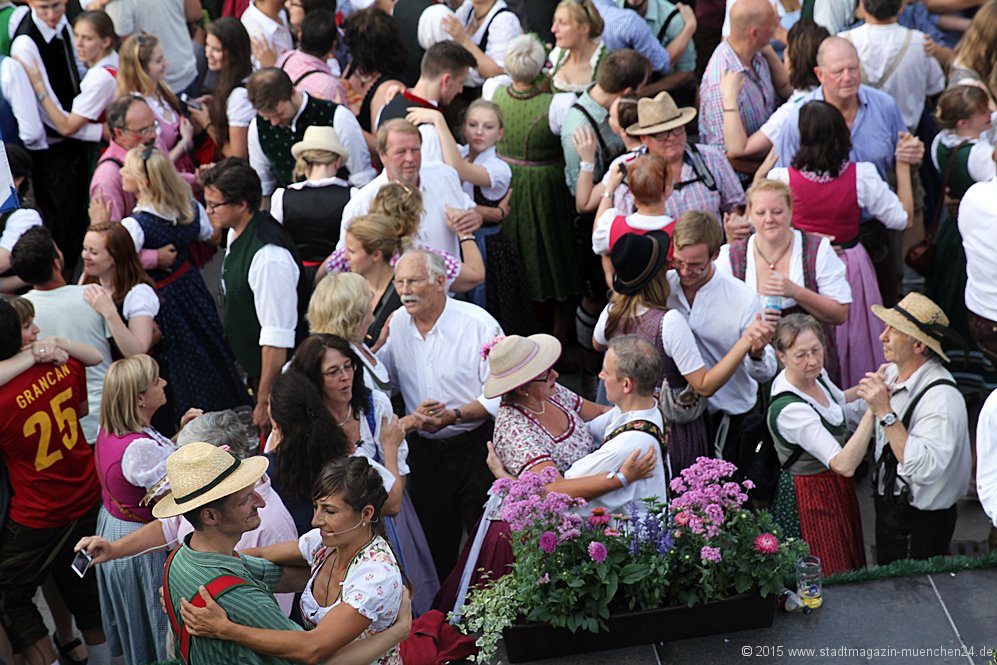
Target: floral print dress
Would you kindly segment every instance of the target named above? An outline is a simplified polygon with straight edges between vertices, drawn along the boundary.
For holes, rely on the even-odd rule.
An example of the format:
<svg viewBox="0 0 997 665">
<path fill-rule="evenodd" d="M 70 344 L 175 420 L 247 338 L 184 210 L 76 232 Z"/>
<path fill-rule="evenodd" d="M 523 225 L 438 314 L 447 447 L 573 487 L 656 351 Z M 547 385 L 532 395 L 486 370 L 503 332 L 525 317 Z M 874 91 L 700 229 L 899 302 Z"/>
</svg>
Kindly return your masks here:
<svg viewBox="0 0 997 665">
<path fill-rule="evenodd" d="M 387 629 L 393 624 L 397 616 L 402 596 L 403 582 L 399 566 L 389 544 L 380 536 L 376 536 L 363 547 L 350 562 L 343 581 L 340 594 L 332 605 L 325 607 L 320 606 L 313 595 L 313 585 L 324 560 L 335 551 L 323 544 L 319 529 L 314 529 L 299 538 L 299 551 L 312 569 L 312 575 L 301 596 L 300 609 L 308 627 L 313 628 L 334 607 L 340 603 L 345 602 L 371 621 L 371 625 L 356 639 L 362 639 Z M 399 648 L 395 646 L 376 661 L 376 665 L 402 665 Z"/>
</svg>

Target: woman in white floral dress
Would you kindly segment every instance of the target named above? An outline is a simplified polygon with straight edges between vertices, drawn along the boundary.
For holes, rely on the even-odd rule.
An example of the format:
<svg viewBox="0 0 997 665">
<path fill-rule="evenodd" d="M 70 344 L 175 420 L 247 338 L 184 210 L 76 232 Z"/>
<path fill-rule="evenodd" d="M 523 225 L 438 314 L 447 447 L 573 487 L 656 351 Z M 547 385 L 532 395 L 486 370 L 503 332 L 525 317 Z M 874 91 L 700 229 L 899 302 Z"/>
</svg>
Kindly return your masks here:
<svg viewBox="0 0 997 665">
<path fill-rule="evenodd" d="M 290 660 L 311 663 L 324 661 L 347 644 L 388 629 L 399 614 L 404 588 L 403 578 L 394 554 L 383 533 L 381 508 L 387 497 L 380 475 L 363 456 L 337 459 L 327 464 L 316 481 L 313 496 L 316 508 L 312 523 L 316 528 L 295 541 L 244 551 L 247 555 L 258 556 L 287 567 L 285 575 L 291 574 L 291 568 L 310 567 L 311 575 L 301 594 L 300 609 L 309 630 L 304 632 L 268 630 L 231 623 L 221 606 L 213 602 L 200 609 L 183 602 L 183 621 L 193 635 L 233 641 L 257 652 Z M 396 645 L 374 661 L 380 665 L 401 665 L 400 653 Z"/>
</svg>

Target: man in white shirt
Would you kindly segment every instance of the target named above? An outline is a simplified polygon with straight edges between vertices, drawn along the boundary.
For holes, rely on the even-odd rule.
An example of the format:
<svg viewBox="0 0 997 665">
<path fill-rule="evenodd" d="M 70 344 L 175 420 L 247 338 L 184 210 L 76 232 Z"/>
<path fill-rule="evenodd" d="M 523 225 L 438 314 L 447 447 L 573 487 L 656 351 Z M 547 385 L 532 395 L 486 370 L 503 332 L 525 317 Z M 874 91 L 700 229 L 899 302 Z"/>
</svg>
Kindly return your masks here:
<svg viewBox="0 0 997 665">
<path fill-rule="evenodd" d="M 624 512 L 628 503 L 654 497 L 667 503 L 668 491 L 665 471 L 666 457 L 664 424 L 653 393 L 658 386 L 661 357 L 655 346 L 635 335 L 622 335 L 610 340 L 600 377 L 605 383 L 607 399 L 616 406 L 594 422 L 606 426 L 603 432 L 593 431 L 594 438 L 604 440 L 600 448 L 577 461 L 565 472 L 564 477 L 568 479 L 604 474 L 620 478 L 623 487 L 588 501 L 586 508 L 604 507 L 611 513 Z M 642 456 L 652 448 L 659 449 L 655 467 L 650 476 L 628 484 L 619 471 L 629 456 L 637 450 Z"/>
<path fill-rule="evenodd" d="M 493 478 L 486 464 L 487 442 L 492 436 L 492 420 L 479 400 L 487 374 L 487 362 L 480 353 L 483 345 L 503 333 L 498 323 L 487 311 L 475 305 L 446 297 L 445 264 L 439 254 L 423 250 L 408 250 L 396 264 L 394 283 L 404 308 L 394 313 L 386 343 L 376 354 L 391 378 L 392 391 L 401 393 L 408 415 L 401 419 L 409 433 L 410 495 L 424 530 L 440 579 L 444 579 L 456 563 L 463 530 L 470 532 L 480 514 Z"/>
<path fill-rule="evenodd" d="M 482 220 L 473 200 L 462 190 L 459 177 L 453 168 L 440 162 L 428 164 L 423 162 L 421 150 L 422 135 L 415 126 L 402 119 L 394 119 L 381 126 L 377 133 L 377 148 L 384 170 L 379 176 L 361 189 L 353 191 L 351 200 L 344 209 L 338 248 L 345 248 L 345 235 L 352 218 L 367 214 L 378 191 L 388 182 L 398 182 L 421 190 L 424 211 L 416 239 L 425 246 L 448 252 L 455 257 L 461 257 L 460 244 L 474 241 L 473 233 L 481 226 Z"/>
<path fill-rule="evenodd" d="M 19 140 L 24 147 L 30 150 L 43 150 L 47 145 L 45 128 L 43 124 L 39 105 L 32 100 L 34 93 L 31 83 L 23 67 L 12 58 L 0 56 L 0 103 L 6 107 L 1 113 L 9 114 L 2 125 L 5 130 L 12 124 L 18 129 L 16 135 L 4 134 L 3 140 L 8 143 L 13 143 Z"/>
<path fill-rule="evenodd" d="M 774 330 L 774 325 L 762 320 L 762 305 L 757 295 L 745 283 L 717 271 L 714 261 L 718 256 L 722 237 L 719 223 L 709 214 L 686 213 L 677 220 L 672 235 L 674 269 L 669 271 L 668 279 L 671 290 L 667 305 L 686 317 L 705 361 L 710 366 L 717 364 L 747 331 L 753 339 L 751 350 L 728 382 L 709 398 L 707 424 L 719 455 L 723 454 L 726 443 L 740 432 L 742 419 L 755 408 L 759 384 L 769 380 L 776 374 L 777 366 L 774 350 L 769 346 Z"/>
<path fill-rule="evenodd" d="M 261 197 L 259 179 L 255 171 L 241 158 L 229 158 L 219 163 L 204 175 L 205 207 L 213 226 L 228 229 L 227 246 L 221 276 L 224 329 L 237 360 L 245 372 L 255 400 L 252 423 L 264 433 L 270 429 L 268 409 L 270 390 L 296 343 L 296 333 L 306 331 L 301 315 L 308 291 L 294 245 L 283 226 L 274 220 L 267 212 L 259 210 Z"/>
<path fill-rule="evenodd" d="M 97 349 L 104 358 L 100 364 L 86 368 L 89 413 L 79 420 L 88 442 L 92 444 L 96 442 L 100 418 L 101 401 L 104 379 L 111 361 L 110 336 L 103 319 L 83 298 L 84 286 L 68 285 L 62 275 L 63 257 L 47 228 L 42 226 L 33 226 L 24 233 L 14 246 L 11 255 L 11 265 L 16 275 L 34 288 L 23 296 L 31 301 L 35 309 L 35 322 L 42 336 L 56 336 L 87 343 Z"/>
<path fill-rule="evenodd" d="M 949 319 L 937 304 L 921 294 L 912 291 L 893 308 L 873 305 L 872 310 L 887 326 L 880 338 L 888 365 L 881 372 L 870 372 L 859 382 L 858 395 L 865 400 L 877 421 L 873 484 L 876 514 L 876 541 L 877 563 L 883 565 L 902 559 L 922 559 L 947 554 L 957 519 L 957 502 L 965 495 L 970 481 L 971 453 L 965 402 L 950 373 L 941 363 L 949 361 L 940 344 L 948 329 Z"/>
<path fill-rule="evenodd" d="M 267 66 L 273 66 L 273 62 L 261 63 L 257 56 L 261 47 L 265 46 L 273 52 L 275 58 L 279 58 L 283 53 L 294 48 L 293 40 L 288 19 L 284 11 L 284 0 L 253 0 L 242 14 L 241 21 L 248 33 L 253 44 L 252 66 L 254 70 Z"/>
<path fill-rule="evenodd" d="M 976 435 L 976 473 L 977 493 L 981 504 L 992 523 L 988 543 L 990 552 L 997 551 L 997 389 L 987 399 L 980 411 Z"/>
</svg>

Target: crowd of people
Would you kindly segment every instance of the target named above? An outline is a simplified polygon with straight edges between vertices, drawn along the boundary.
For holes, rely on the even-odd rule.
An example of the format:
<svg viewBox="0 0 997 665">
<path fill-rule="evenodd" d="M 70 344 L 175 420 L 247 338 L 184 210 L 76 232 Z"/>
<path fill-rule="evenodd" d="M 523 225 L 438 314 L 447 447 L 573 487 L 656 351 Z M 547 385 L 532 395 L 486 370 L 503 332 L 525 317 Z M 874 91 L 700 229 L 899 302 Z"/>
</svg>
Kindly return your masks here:
<svg viewBox="0 0 997 665">
<path fill-rule="evenodd" d="M 779 459 L 752 495 L 754 508 L 770 508 L 784 532 L 806 541 L 827 572 L 948 554 L 963 497 L 974 492 L 997 529 L 997 391 L 997 304 L 996 224 L 997 0 L 701 0 L 693 7 L 665 0 L 25 0 L 0 4 L 0 127 L 17 205 L 0 215 L 0 614 L 2 662 L 145 665 L 176 656 L 186 663 L 400 663 L 414 620 L 459 608 L 471 586 L 507 571 L 514 557 L 492 481 L 554 466 L 558 475 L 547 487 L 612 513 L 670 494 L 669 481 L 702 457 L 722 457 L 748 468 L 765 438 Z M 869 474 L 874 498 L 874 548 L 866 545 L 857 492 Z M 56 626 L 51 635 L 35 603 L 40 588 Z"/>
</svg>

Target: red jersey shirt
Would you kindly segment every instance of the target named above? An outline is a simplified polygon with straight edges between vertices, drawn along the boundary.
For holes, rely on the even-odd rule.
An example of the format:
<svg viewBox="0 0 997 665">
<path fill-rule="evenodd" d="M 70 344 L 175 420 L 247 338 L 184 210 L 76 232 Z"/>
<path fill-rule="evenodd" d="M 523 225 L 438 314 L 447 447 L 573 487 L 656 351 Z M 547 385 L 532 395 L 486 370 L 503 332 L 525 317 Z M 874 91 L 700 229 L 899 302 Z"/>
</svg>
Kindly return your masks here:
<svg viewBox="0 0 997 665">
<path fill-rule="evenodd" d="M 86 440 L 79 422 L 79 406 L 87 397 L 85 370 L 78 361 L 71 359 L 62 368 L 51 364 L 37 364 L 0 388 L 0 452 L 7 467 L 13 494 L 10 505 L 10 519 L 19 524 L 33 528 L 50 528 L 65 525 L 90 511 L 99 499 L 100 491 L 91 449 Z"/>
</svg>

